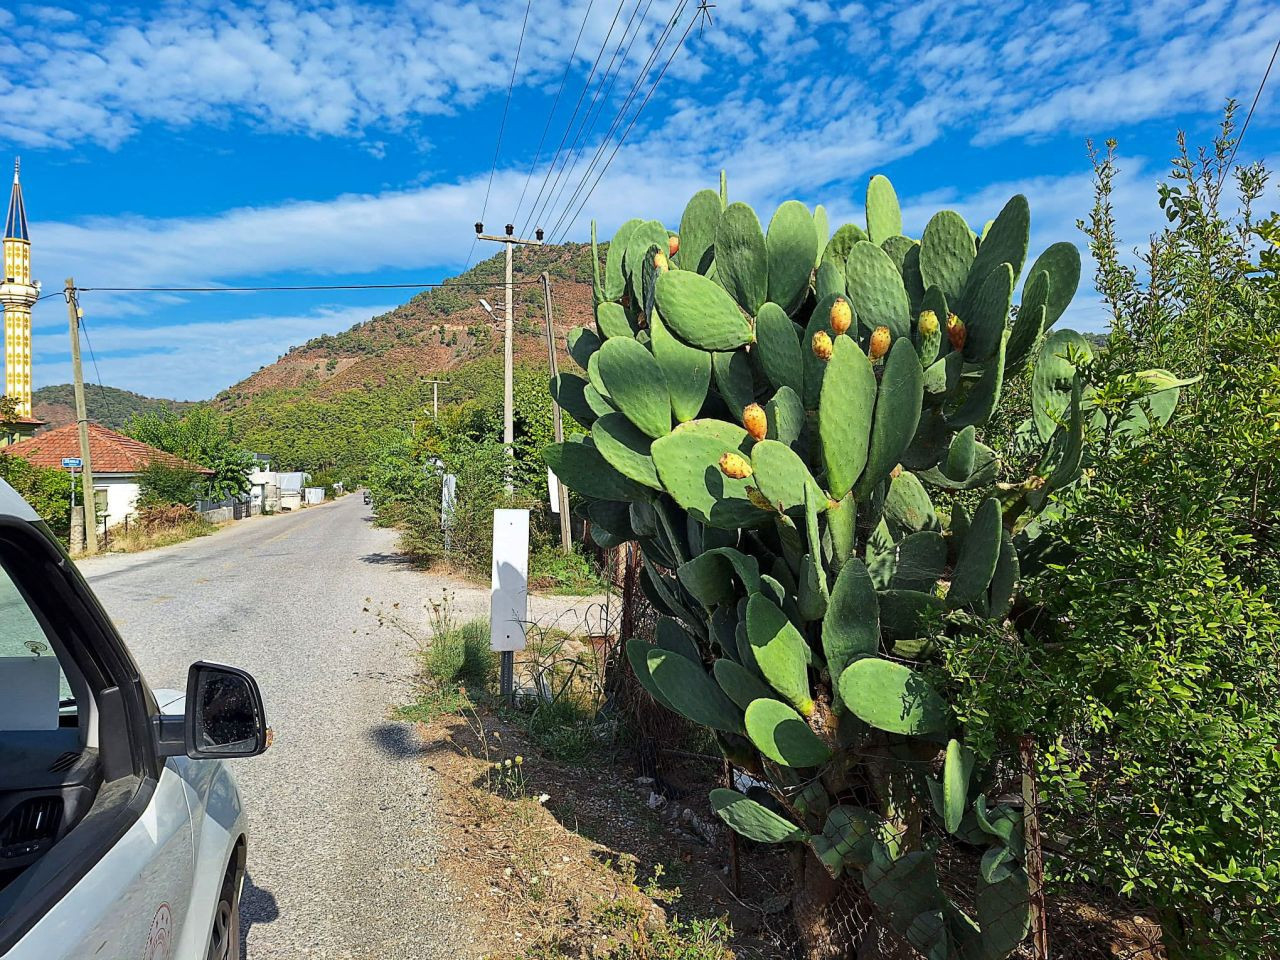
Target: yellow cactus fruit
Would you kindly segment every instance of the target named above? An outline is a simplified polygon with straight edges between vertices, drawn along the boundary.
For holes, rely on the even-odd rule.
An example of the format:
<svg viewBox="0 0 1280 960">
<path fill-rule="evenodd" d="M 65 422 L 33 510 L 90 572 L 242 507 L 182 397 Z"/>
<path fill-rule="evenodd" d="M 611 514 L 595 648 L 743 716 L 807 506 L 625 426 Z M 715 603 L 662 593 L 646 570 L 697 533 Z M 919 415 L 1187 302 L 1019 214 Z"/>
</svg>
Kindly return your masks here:
<svg viewBox="0 0 1280 960">
<path fill-rule="evenodd" d="M 672 257 L 676 255 L 679 249 L 680 241 L 678 235 L 671 235 L 668 239 L 668 255 Z"/>
<path fill-rule="evenodd" d="M 947 322 L 947 330 L 948 338 L 954 350 L 958 351 L 963 349 L 966 339 L 967 331 L 964 323 L 953 313 L 948 315 Z"/>
<path fill-rule="evenodd" d="M 936 313 L 931 310 L 925 310 L 919 315 L 918 326 L 919 332 L 922 337 L 931 337 L 938 331 L 938 319 Z"/>
<path fill-rule="evenodd" d="M 653 266 L 660 272 L 664 273 L 668 271 L 669 265 L 667 256 L 658 250 L 653 257 Z"/>
<path fill-rule="evenodd" d="M 869 347 L 869 356 L 872 361 L 876 361 L 883 357 L 889 350 L 892 340 L 891 332 L 888 327 L 883 325 L 876 328 L 871 335 Z"/>
<path fill-rule="evenodd" d="M 818 331 L 813 335 L 812 342 L 812 350 L 815 356 L 824 361 L 831 359 L 833 349 L 833 344 L 830 335 L 824 331 Z"/>
<path fill-rule="evenodd" d="M 743 410 L 743 424 L 748 433 L 757 441 L 765 439 L 767 432 L 767 418 L 765 410 L 757 403 L 752 403 Z"/>
<path fill-rule="evenodd" d="M 723 474 L 734 479 L 745 479 L 751 476 L 753 471 L 749 462 L 739 454 L 728 452 L 720 457 L 719 468 Z"/>
<path fill-rule="evenodd" d="M 852 322 L 852 310 L 848 301 L 842 297 L 837 297 L 830 310 L 830 322 L 831 328 L 835 335 L 844 334 L 849 328 Z"/>
</svg>

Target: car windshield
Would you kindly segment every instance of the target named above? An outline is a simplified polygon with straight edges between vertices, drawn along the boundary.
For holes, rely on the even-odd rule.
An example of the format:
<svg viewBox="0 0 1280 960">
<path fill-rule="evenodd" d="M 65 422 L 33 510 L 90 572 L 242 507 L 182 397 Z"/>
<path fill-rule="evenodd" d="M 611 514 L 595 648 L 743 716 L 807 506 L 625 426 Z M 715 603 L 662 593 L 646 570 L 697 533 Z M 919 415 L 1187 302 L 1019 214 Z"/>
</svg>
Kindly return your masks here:
<svg viewBox="0 0 1280 960">
<path fill-rule="evenodd" d="M 60 725 L 60 716 L 75 713 L 75 702 L 66 677 L 48 638 L 27 601 L 4 567 L 0 564 L 0 731 L 51 729 Z"/>
</svg>

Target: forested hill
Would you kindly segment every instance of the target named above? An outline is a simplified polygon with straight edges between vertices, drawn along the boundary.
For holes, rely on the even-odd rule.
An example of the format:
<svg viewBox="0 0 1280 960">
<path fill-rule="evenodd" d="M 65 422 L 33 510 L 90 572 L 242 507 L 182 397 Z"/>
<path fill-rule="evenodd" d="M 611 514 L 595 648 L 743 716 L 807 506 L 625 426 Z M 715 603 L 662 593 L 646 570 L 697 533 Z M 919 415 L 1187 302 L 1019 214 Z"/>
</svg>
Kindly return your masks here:
<svg viewBox="0 0 1280 960">
<path fill-rule="evenodd" d="M 414 421 L 431 415 L 432 387 L 425 380 L 442 379 L 439 398 L 441 408 L 474 401 L 500 409 L 502 332 L 478 303 L 483 296 L 501 316 L 504 264 L 501 252 L 434 289 L 418 294 L 396 309 L 338 333 L 321 336 L 299 346 L 214 398 L 214 404 L 228 416 L 239 440 L 250 449 L 271 454 L 279 467 L 354 478 Z M 557 345 L 562 362 L 567 362 L 563 335 L 569 328 L 592 322 L 590 247 L 584 243 L 537 247 L 517 247 L 513 259 L 517 418 L 522 417 L 520 395 L 539 408 L 547 407 L 544 298 L 540 275 L 545 270 L 551 279 Z"/>
<path fill-rule="evenodd" d="M 373 387 L 401 373 L 434 374 L 501 350 L 501 332 L 478 303 L 483 297 L 499 312 L 504 299 L 502 254 L 496 254 L 437 288 L 422 292 L 395 309 L 336 334 L 323 335 L 295 348 L 214 398 L 223 410 L 234 410 L 260 394 L 285 388 L 302 388 L 322 396 L 352 389 Z M 543 289 L 538 279 L 545 270 L 551 279 L 556 327 L 562 331 L 590 320 L 592 307 L 589 244 L 571 244 L 516 248 L 513 260 L 514 297 L 515 349 L 518 359 L 545 357 Z"/>
<path fill-rule="evenodd" d="M 187 402 L 145 396 L 126 390 L 92 383 L 85 386 L 86 411 L 90 419 L 112 429 L 121 429 L 134 414 L 159 410 L 183 411 L 194 404 Z M 72 384 L 58 384 L 38 388 L 33 393 L 33 413 L 36 418 L 45 421 L 50 429 L 75 422 L 74 390 Z"/>
</svg>

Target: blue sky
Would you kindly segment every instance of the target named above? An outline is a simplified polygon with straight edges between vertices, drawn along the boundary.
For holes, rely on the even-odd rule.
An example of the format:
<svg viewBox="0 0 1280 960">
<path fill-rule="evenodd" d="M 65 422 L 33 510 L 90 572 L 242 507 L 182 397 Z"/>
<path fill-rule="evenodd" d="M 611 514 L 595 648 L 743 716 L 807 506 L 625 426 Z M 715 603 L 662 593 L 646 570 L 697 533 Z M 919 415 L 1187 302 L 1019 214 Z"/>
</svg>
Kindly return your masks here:
<svg viewBox="0 0 1280 960">
<path fill-rule="evenodd" d="M 609 38 L 595 76 L 618 76 L 601 97 L 570 187 L 531 216 L 573 239 L 585 239 L 593 216 L 604 235 L 632 215 L 658 216 L 674 226 L 687 197 L 728 169 L 731 197 L 751 202 L 765 219 L 787 197 L 826 205 L 835 223 L 859 219 L 867 176 L 883 171 L 895 182 L 914 236 L 937 207 L 952 206 L 980 225 L 1014 192 L 1027 192 L 1033 209 L 1033 248 L 1078 237 L 1074 225 L 1091 201 L 1086 139 L 1119 138 L 1123 176 L 1115 199 L 1123 237 L 1134 245 L 1160 223 L 1153 188 L 1181 127 L 1195 144 L 1210 138 L 1227 96 L 1250 101 L 1280 32 L 1280 6 L 1269 0 L 1060 3 L 923 0 L 906 4 L 718 0 L 712 25 L 693 30 L 578 218 L 559 214 L 600 144 L 608 157 L 621 131 L 604 136 L 680 0 L 533 0 L 485 221 L 495 230 L 510 218 L 522 226 L 597 54 Z M 83 287 L 433 281 L 457 272 L 466 262 L 485 194 L 525 6 L 520 2 L 196 3 L 23 5 L 0 8 L 0 155 L 21 154 L 36 276 L 52 291 L 70 274 Z M 84 294 L 86 320 L 104 383 L 190 400 L 211 396 L 309 337 L 346 328 L 405 299 L 395 291 L 202 296 Z M 69 379 L 64 306 L 56 297 L 36 306 L 36 384 Z M 1273 158 L 1280 141 L 1280 77 L 1272 76 L 1239 158 Z M 1082 291 L 1073 323 L 1096 330 L 1103 315 Z M 534 154 L 567 67 L 567 82 L 537 165 Z M 691 2 L 657 62 L 664 63 L 695 7 Z"/>
</svg>

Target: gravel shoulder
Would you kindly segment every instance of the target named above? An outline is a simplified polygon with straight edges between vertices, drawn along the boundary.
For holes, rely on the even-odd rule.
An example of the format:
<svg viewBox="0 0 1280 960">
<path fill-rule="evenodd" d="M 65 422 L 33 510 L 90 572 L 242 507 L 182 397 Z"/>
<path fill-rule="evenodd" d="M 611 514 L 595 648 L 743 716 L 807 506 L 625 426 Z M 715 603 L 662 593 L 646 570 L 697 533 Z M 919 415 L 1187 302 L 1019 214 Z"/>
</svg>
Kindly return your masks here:
<svg viewBox="0 0 1280 960">
<path fill-rule="evenodd" d="M 79 563 L 153 687 L 182 689 L 190 662 L 210 658 L 252 671 L 262 688 L 276 743 L 263 757 L 234 763 L 251 818 L 249 873 L 242 912 L 248 958 L 418 958 L 475 958 L 479 940 L 457 892 L 437 866 L 440 855 L 436 808 L 443 793 L 427 762 L 433 749 L 410 724 L 393 719 L 392 706 L 412 700 L 418 638 L 427 636 L 426 602 L 452 589 L 457 622 L 487 614 L 488 590 L 416 572 L 397 558 L 394 532 L 376 528 L 360 498 L 353 496 L 294 514 L 244 521 L 214 535 L 142 554 L 102 556 Z M 532 599 L 531 619 L 554 620 L 572 599 Z M 412 637 L 392 621 L 409 625 Z"/>
</svg>

